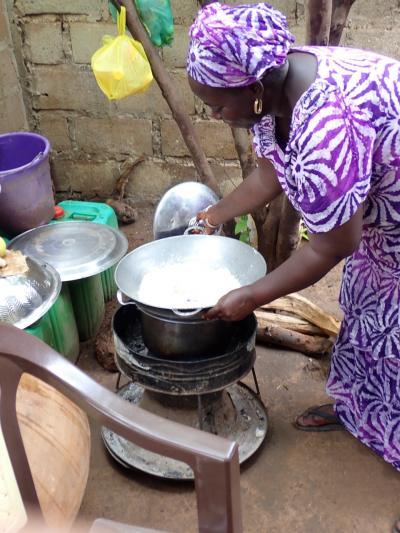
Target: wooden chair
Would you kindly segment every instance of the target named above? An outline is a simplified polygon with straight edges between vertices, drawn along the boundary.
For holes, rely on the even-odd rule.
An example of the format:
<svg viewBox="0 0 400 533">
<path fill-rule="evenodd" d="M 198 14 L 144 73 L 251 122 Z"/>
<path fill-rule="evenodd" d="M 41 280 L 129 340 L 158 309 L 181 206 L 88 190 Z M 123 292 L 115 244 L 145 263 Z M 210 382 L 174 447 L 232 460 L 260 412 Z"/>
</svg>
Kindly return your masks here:
<svg viewBox="0 0 400 533">
<path fill-rule="evenodd" d="M 28 519 L 28 523 L 39 515 L 40 531 L 46 531 L 46 527 L 21 436 L 16 413 L 16 392 L 22 373 L 28 373 L 45 382 L 62 393 L 99 422 L 136 444 L 153 452 L 187 463 L 194 471 L 197 502 L 199 531 L 203 533 L 242 533 L 238 449 L 237 444 L 218 437 L 162 418 L 130 404 L 99 384 L 41 341 L 10 325 L 0 325 L 0 420 L 5 442 Z M 149 530 L 100 519 L 95 521 L 90 533 L 123 532 L 151 533 Z"/>
</svg>

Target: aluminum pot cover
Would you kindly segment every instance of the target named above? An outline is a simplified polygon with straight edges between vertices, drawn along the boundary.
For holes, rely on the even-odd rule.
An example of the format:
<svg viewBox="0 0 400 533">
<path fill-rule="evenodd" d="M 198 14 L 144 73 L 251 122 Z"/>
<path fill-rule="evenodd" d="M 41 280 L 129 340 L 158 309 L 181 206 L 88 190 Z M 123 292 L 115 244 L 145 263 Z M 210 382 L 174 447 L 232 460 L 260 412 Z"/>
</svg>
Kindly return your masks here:
<svg viewBox="0 0 400 533">
<path fill-rule="evenodd" d="M 10 241 L 8 248 L 15 250 L 20 250 L 23 254 L 52 265 L 59 272 L 62 282 L 83 279 L 100 273 L 115 265 L 125 254 L 128 248 L 128 243 L 124 234 L 120 231 L 109 226 L 89 221 L 69 221 L 58 224 L 49 224 L 38 227 L 21 234 Z"/>
<path fill-rule="evenodd" d="M 188 226 L 190 219 L 208 206 L 217 203 L 220 199 L 217 194 L 204 184 L 196 182 L 185 182 L 177 185 L 168 190 L 161 199 L 156 209 L 153 224 L 154 239 L 159 239 L 171 236 L 183 235 Z"/>
<path fill-rule="evenodd" d="M 189 277 L 192 271 L 198 272 L 200 266 L 204 265 L 205 272 L 212 276 L 213 269 L 224 268 L 237 280 L 239 286 L 244 286 L 252 283 L 263 277 L 266 273 L 266 264 L 264 259 L 258 251 L 243 242 L 228 237 L 200 235 L 185 235 L 165 238 L 148 243 L 137 248 L 125 256 L 119 263 L 115 272 L 116 284 L 122 293 L 136 302 L 155 308 L 163 308 L 181 310 L 188 310 L 196 308 L 206 308 L 214 306 L 222 295 L 209 289 L 210 281 L 207 276 L 193 276 L 193 286 L 196 290 L 196 301 L 188 294 L 177 293 L 168 306 L 160 305 L 160 301 L 164 301 L 163 295 L 155 291 L 145 299 L 141 293 L 140 287 L 145 275 L 155 269 L 166 268 L 177 264 L 184 265 Z M 201 298 L 199 287 L 205 287 Z M 165 286 L 168 287 L 169 280 L 165 279 Z"/>
</svg>

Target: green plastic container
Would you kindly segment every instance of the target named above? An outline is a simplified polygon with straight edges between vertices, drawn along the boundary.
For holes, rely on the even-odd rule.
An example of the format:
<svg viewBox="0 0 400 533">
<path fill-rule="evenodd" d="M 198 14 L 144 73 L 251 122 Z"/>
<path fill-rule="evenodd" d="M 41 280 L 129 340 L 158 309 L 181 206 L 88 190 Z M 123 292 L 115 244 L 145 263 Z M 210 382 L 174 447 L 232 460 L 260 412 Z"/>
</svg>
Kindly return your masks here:
<svg viewBox="0 0 400 533">
<path fill-rule="evenodd" d="M 78 331 L 77 325 L 72 305 L 70 292 L 67 284 L 63 283 L 60 294 L 55 302 L 48 312 L 39 320 L 29 327 L 24 329 L 26 332 L 42 340 L 74 363 L 78 358 L 80 349 Z M 7 236 L 0 231 L 0 235 L 8 242 Z"/>
<path fill-rule="evenodd" d="M 79 334 L 79 338 L 82 342 L 95 336 L 99 329 L 104 318 L 105 312 L 105 306 L 102 285 L 101 275 L 99 274 L 85 279 L 72 281 L 68 282 L 68 286 L 71 294 L 71 300 Z"/>
<path fill-rule="evenodd" d="M 52 328 L 54 340 L 54 348 L 72 362 L 76 362 L 80 351 L 77 321 L 75 316 L 70 292 L 68 283 L 63 283 L 61 291 L 59 296 L 47 314 Z"/>
<path fill-rule="evenodd" d="M 53 348 L 57 349 L 55 342 L 53 331 L 48 312 L 43 317 L 33 324 L 24 330 L 26 332 L 32 335 L 41 340 Z"/>
<path fill-rule="evenodd" d="M 11 239 L 7 234 L 3 232 L 4 231 L 0 229 L 0 237 L 2 237 L 6 243 L 7 245 L 10 239 Z"/>
<path fill-rule="evenodd" d="M 53 219 L 50 223 L 57 223 L 65 221 L 83 220 L 98 223 L 105 224 L 118 230 L 118 221 L 115 212 L 112 207 L 104 203 L 70 200 L 66 200 L 58 204 L 64 211 L 64 215 L 59 218 Z M 117 287 L 114 278 L 115 266 L 101 273 L 101 281 L 105 301 L 109 301 L 113 299 L 117 291 Z"/>
</svg>

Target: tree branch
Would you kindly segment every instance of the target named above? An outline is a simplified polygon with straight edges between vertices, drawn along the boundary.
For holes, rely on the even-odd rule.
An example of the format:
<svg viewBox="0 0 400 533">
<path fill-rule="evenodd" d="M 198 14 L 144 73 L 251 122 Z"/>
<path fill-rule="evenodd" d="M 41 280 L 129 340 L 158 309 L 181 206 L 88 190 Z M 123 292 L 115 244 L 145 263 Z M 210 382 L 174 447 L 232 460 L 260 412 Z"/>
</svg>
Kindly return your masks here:
<svg viewBox="0 0 400 533">
<path fill-rule="evenodd" d="M 342 34 L 344 28 L 351 8 L 355 1 L 356 0 L 333 0 L 332 18 L 330 31 L 329 42 L 330 46 L 338 46 L 340 42 Z"/>
<path fill-rule="evenodd" d="M 306 25 L 306 44 L 319 46 L 328 45 L 330 33 L 332 13 L 332 0 L 307 0 L 305 13 Z"/>
<path fill-rule="evenodd" d="M 189 150 L 196 168 L 199 174 L 200 181 L 208 186 L 221 196 L 221 191 L 212 171 L 189 116 L 184 110 L 180 96 L 156 49 L 153 45 L 147 33 L 140 20 L 134 4 L 131 0 L 111 0 L 114 6 L 119 10 L 122 5 L 126 8 L 127 26 L 132 36 L 142 44 L 152 69 L 153 74 L 160 88 L 163 95 L 171 110 L 173 117 L 177 124 L 181 132 L 184 141 Z"/>
</svg>

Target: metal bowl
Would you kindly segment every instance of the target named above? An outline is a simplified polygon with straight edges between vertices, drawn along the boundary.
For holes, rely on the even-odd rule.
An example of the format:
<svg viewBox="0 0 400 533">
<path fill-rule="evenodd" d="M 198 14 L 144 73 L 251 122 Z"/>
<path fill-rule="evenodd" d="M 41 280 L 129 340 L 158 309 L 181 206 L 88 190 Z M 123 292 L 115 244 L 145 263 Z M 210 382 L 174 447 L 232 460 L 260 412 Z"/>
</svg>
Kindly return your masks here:
<svg viewBox="0 0 400 533">
<path fill-rule="evenodd" d="M 27 328 L 42 317 L 51 307 L 59 295 L 61 288 L 61 282 L 59 274 L 54 268 L 49 265 L 27 257 L 26 259 L 29 270 L 24 274 L 5 277 L 0 277 L 0 322 L 10 323 L 21 329 Z"/>
<path fill-rule="evenodd" d="M 217 194 L 205 185 L 197 182 L 184 182 L 173 187 L 164 194 L 159 203 L 156 209 L 154 217 L 153 226 L 154 238 L 159 239 L 172 236 L 182 235 L 188 226 L 189 220 L 209 205 L 217 203 L 220 199 Z"/>
<path fill-rule="evenodd" d="M 63 282 L 86 278 L 100 273 L 115 265 L 126 253 L 128 246 L 127 239 L 123 233 L 109 226 L 87 221 L 73 221 L 60 224 L 50 224 L 41 226 L 26 232 L 12 239 L 8 246 L 10 249 L 19 250 L 25 255 L 50 264 L 57 270 Z"/>
<path fill-rule="evenodd" d="M 238 240 L 220 236 L 194 235 L 182 235 L 154 241 L 141 246 L 129 253 L 121 260 L 116 269 L 115 278 L 117 286 L 124 295 L 140 304 L 154 308 L 165 308 L 177 311 L 213 307 L 217 302 L 221 295 L 207 289 L 209 280 L 205 276 L 200 279 L 193 277 L 193 287 L 197 295 L 194 300 L 193 294 L 176 294 L 167 307 L 159 304 L 167 299 L 160 292 L 155 292 L 144 301 L 140 288 L 144 276 L 153 270 L 167 267 L 178 264 L 186 269 L 189 274 L 204 267 L 204 271 L 212 276 L 212 269 L 226 268 L 237 281 L 239 286 L 249 285 L 266 275 L 266 262 L 260 253 L 250 246 Z M 168 294 L 170 280 L 165 279 L 166 293 Z M 205 287 L 204 293 L 199 292 L 199 287 Z M 158 311 L 153 309 L 153 314 L 161 315 Z"/>
</svg>

